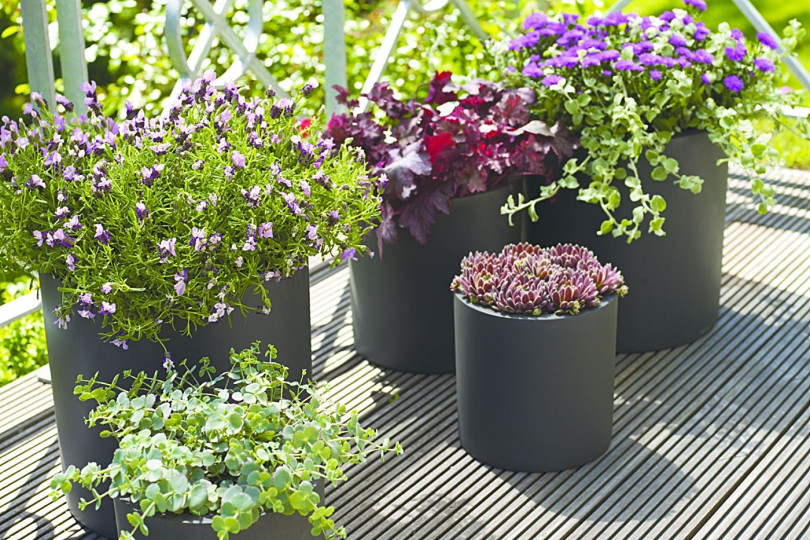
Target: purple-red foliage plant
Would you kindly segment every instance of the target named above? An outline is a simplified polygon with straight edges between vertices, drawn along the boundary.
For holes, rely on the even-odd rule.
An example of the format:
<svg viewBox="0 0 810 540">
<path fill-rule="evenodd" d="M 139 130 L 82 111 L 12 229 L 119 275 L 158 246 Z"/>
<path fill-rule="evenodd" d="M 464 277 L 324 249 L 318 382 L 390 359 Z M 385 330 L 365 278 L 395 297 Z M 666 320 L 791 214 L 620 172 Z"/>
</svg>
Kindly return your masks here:
<svg viewBox="0 0 810 540">
<path fill-rule="evenodd" d="M 525 243 L 507 245 L 500 253 L 477 252 L 471 253 L 461 261 L 461 273 L 452 280 L 451 289 L 467 298 L 470 302 L 504 313 L 538 316 L 545 314 L 577 314 L 586 309 L 598 306 L 604 297 L 614 294 L 623 296 L 627 291 L 621 272 L 609 264 L 601 264 L 591 250 L 577 245 L 563 244 L 545 248 Z"/>
<path fill-rule="evenodd" d="M 530 118 L 530 108 L 536 100 L 533 90 L 506 88 L 499 84 L 477 79 L 464 85 L 455 84 L 449 71 L 436 74 L 429 85 L 426 98 L 399 99 L 387 84 L 377 84 L 363 98 L 376 106 L 376 111 L 359 111 L 359 101 L 351 99 L 345 89 L 338 88 L 338 99 L 350 112 L 333 115 L 323 136 L 332 139 L 338 145 L 347 144 L 364 150 L 368 166 L 374 174 L 387 177 L 387 185 L 383 196 L 382 221 L 377 237 L 384 242 L 396 242 L 399 229 L 406 228 L 418 242 L 425 243 L 438 214 L 449 214 L 453 199 L 491 190 L 507 179 L 527 175 L 538 175 L 550 182 L 558 177 L 562 163 L 572 156 L 574 145 L 562 123 L 548 124 Z"/>
</svg>

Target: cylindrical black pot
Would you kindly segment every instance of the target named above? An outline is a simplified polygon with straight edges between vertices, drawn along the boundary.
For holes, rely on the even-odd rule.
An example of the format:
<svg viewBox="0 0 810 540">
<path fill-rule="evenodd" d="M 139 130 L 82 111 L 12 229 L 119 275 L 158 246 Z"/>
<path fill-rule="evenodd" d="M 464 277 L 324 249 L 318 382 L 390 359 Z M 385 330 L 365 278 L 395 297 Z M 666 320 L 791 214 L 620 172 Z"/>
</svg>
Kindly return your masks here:
<svg viewBox="0 0 810 540">
<path fill-rule="evenodd" d="M 716 165 L 717 160 L 724 156 L 720 148 L 712 144 L 704 132 L 688 132 L 674 137 L 664 153 L 679 160 L 682 174 L 697 175 L 704 179 L 702 192 L 696 195 L 675 185 L 671 178 L 659 183 L 651 179 L 649 166 L 643 159 L 638 168 L 646 193 L 662 195 L 668 204 L 664 212 L 666 237 L 658 237 L 644 230 L 641 238 L 627 245 L 626 239 L 596 235 L 605 216 L 599 206 L 575 200 L 576 192 L 565 190 L 555 200 L 538 205 L 539 221 L 528 224 L 528 242 L 539 245 L 551 245 L 561 242 L 580 244 L 593 250 L 603 264 L 609 262 L 621 269 L 630 292 L 622 301 L 619 312 L 617 348 L 619 352 L 637 352 L 663 349 L 691 342 L 710 330 L 718 318 L 727 179 L 727 165 Z M 630 216 L 632 205 L 624 188 L 617 216 Z M 538 193 L 538 186 L 527 181 L 528 196 Z"/>
<path fill-rule="evenodd" d="M 439 215 L 431 230 L 427 244 L 419 244 L 407 230 L 400 230 L 397 244 L 384 244 L 382 253 L 375 257 L 350 262 L 350 271 L 355 348 L 365 358 L 379 366 L 400 371 L 437 374 L 454 372 L 453 321 L 452 301 L 449 287 L 462 258 L 471 251 L 497 251 L 507 244 L 519 242 L 521 238 L 521 225 L 510 226 L 499 210 L 509 194 L 516 192 L 516 186 L 512 184 L 503 188 L 454 200 L 449 215 Z M 376 250 L 376 236 L 371 235 L 369 246 Z"/>
<path fill-rule="evenodd" d="M 557 471 L 576 467 L 595 459 L 606 451 L 610 444 L 612 426 L 615 348 L 618 299 L 614 296 L 605 298 L 600 306 L 574 315 L 545 315 L 537 317 L 504 314 L 471 303 L 458 294 L 454 294 L 456 373 L 459 429 L 462 447 L 477 460 L 502 469 L 529 472 Z"/>
<path fill-rule="evenodd" d="M 80 402 L 72 392 L 78 375 L 91 376 L 98 372 L 100 381 L 109 381 L 124 370 L 155 372 L 162 371 L 163 350 L 159 344 L 146 341 L 131 342 L 127 351 L 105 342 L 98 337 L 99 325 L 91 320 L 73 317 L 66 331 L 56 328 L 53 310 L 60 302 L 59 282 L 44 274 L 40 279 L 56 421 L 63 467 L 73 464 L 80 467 L 91 461 L 103 466 L 110 462 L 117 445 L 113 438 L 101 439 L 98 435 L 100 428 L 88 429 L 84 421 L 95 402 Z M 272 307 L 271 314 L 253 313 L 244 318 L 236 310 L 231 315 L 231 327 L 226 320 L 200 327 L 190 338 L 175 332 L 167 332 L 168 341 L 166 345 L 176 362 L 184 359 L 195 360 L 208 355 L 218 372 L 230 370 L 229 349 L 242 350 L 257 340 L 276 346 L 279 361 L 288 367 L 290 380 L 300 380 L 302 369 L 311 374 L 311 338 L 308 269 L 301 269 L 290 279 L 268 284 Z M 83 497 L 89 500 L 89 491 L 76 487 L 68 494 L 67 501 L 72 514 L 83 526 L 108 538 L 116 537 L 112 504 L 105 499 L 99 511 L 91 507 L 81 512 L 77 502 Z"/>
<path fill-rule="evenodd" d="M 134 536 L 137 540 L 217 540 L 217 536 L 211 525 L 211 516 L 195 516 L 187 513 L 181 514 L 166 513 L 147 517 L 144 522 L 150 531 L 147 537 L 135 531 Z M 253 525 L 233 536 L 239 540 L 312 540 L 311 527 L 307 517 L 296 513 L 289 515 L 267 512 L 262 514 Z M 126 517 L 127 513 L 138 511 L 130 501 L 115 499 L 114 504 L 115 520 L 119 534 L 123 530 L 132 531 Z"/>
</svg>

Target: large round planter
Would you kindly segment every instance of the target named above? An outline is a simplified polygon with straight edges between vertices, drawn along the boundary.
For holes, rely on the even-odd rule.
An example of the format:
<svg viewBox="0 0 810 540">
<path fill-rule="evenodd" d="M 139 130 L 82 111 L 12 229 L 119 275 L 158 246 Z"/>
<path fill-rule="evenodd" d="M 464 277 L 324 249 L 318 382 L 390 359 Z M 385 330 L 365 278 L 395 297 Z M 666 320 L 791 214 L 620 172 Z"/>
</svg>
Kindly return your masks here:
<svg viewBox="0 0 810 540">
<path fill-rule="evenodd" d="M 419 244 L 407 230 L 400 230 L 397 244 L 385 244 L 380 255 L 351 262 L 350 267 L 354 337 L 356 350 L 373 364 L 398 371 L 438 374 L 454 372 L 453 321 L 452 299 L 449 287 L 462 258 L 471 251 L 497 251 L 507 244 L 519 242 L 521 238 L 521 225 L 510 226 L 499 210 L 509 194 L 516 191 L 515 184 L 494 191 L 454 200 L 449 215 L 439 215 L 431 230 L 427 244 Z M 376 250 L 376 236 L 371 236 L 369 246 Z"/>
<path fill-rule="evenodd" d="M 643 187 L 647 193 L 663 195 L 668 205 L 664 212 L 666 237 L 658 237 L 644 230 L 641 238 L 628 245 L 625 239 L 596 235 L 605 216 L 598 206 L 574 200 L 577 192 L 566 190 L 555 200 L 537 206 L 540 221 L 528 224 L 528 242 L 540 245 L 551 245 L 561 242 L 581 244 L 593 250 L 602 263 L 609 262 L 621 269 L 630 292 L 622 301 L 619 310 L 617 347 L 619 352 L 642 352 L 678 346 L 693 341 L 711 329 L 718 318 L 727 178 L 727 165 L 716 165 L 717 160 L 724 156 L 721 149 L 712 144 L 704 132 L 691 132 L 675 136 L 666 149 L 666 154 L 679 160 L 681 172 L 704 178 L 702 192 L 696 195 L 675 185 L 671 178 L 663 182 L 652 181 L 648 164 L 638 164 Z M 625 189 L 617 215 L 630 216 L 632 205 Z M 528 194 L 537 193 L 538 187 L 527 182 Z"/>
<path fill-rule="evenodd" d="M 217 540 L 217 536 L 211 525 L 211 516 L 195 516 L 187 513 L 181 514 L 166 513 L 145 518 L 145 523 L 149 530 L 148 537 L 135 532 L 134 537 L 138 540 Z M 268 512 L 262 514 L 253 525 L 233 536 L 239 540 L 312 540 L 311 527 L 307 517 L 296 513 L 289 515 Z M 115 517 L 118 533 L 123 530 L 132 531 L 125 514 L 136 511 L 136 507 L 128 501 L 116 499 L 114 503 Z"/>
<path fill-rule="evenodd" d="M 537 317 L 503 314 L 471 303 L 458 294 L 454 294 L 456 373 L 459 430 L 462 447 L 471 455 L 482 462 L 502 469 L 529 472 L 557 471 L 579 466 L 597 458 L 609 448 L 612 430 L 615 347 L 618 298 L 614 296 L 607 297 L 599 306 L 576 315 L 545 315 Z"/>
<path fill-rule="evenodd" d="M 80 402 L 72 392 L 78 375 L 91 376 L 96 372 L 100 381 L 109 381 L 124 370 L 152 372 L 162 370 L 163 350 L 159 344 L 146 341 L 131 342 L 127 351 L 105 342 L 98 337 L 99 326 L 95 321 L 73 317 L 66 331 L 56 328 L 53 310 L 61 300 L 58 282 L 43 274 L 40 281 L 56 421 L 63 467 L 73 464 L 80 467 L 89 462 L 95 462 L 103 466 L 109 463 L 117 446 L 113 438 L 99 438 L 100 428 L 88 429 L 83 420 L 93 407 L 94 402 Z M 198 328 L 191 338 L 170 331 L 165 334 L 169 340 L 166 345 L 176 362 L 186 358 L 193 360 L 209 355 L 214 367 L 220 372 L 230 369 L 229 352 L 231 348 L 238 350 L 249 347 L 256 340 L 276 346 L 279 361 L 289 367 L 290 380 L 299 380 L 303 369 L 311 373 L 311 331 L 309 315 L 309 288 L 308 269 L 303 269 L 287 280 L 268 284 L 273 307 L 269 315 L 254 313 L 243 318 L 236 310 L 231 315 L 231 325 L 225 320 Z M 83 526 L 108 538 L 116 537 L 113 505 L 105 499 L 99 511 L 90 506 L 82 512 L 77 508 L 81 497 L 89 499 L 88 491 L 76 487 L 67 496 L 68 505 L 73 515 Z"/>
</svg>

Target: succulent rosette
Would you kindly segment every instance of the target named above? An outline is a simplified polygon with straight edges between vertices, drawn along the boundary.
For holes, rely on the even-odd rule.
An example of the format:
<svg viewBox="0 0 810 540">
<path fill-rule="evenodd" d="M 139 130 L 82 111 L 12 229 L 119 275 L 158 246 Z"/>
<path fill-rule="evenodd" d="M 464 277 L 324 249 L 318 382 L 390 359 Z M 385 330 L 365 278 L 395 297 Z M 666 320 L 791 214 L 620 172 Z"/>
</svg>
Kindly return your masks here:
<svg viewBox="0 0 810 540">
<path fill-rule="evenodd" d="M 600 205 L 606 214 L 600 233 L 637 239 L 646 224 L 648 231 L 663 236 L 666 202 L 661 196 L 645 191 L 637 166 L 643 159 L 651 164 L 653 180 L 673 179 L 681 188 L 699 193 L 703 179 L 681 173 L 678 161 L 665 155 L 665 147 L 674 135 L 685 130 L 702 130 L 724 150 L 729 160 L 747 169 L 752 174 L 751 187 L 762 213 L 773 203 L 773 190 L 758 178 L 769 164 L 778 163 L 778 153 L 767 143 L 773 132 L 757 132 L 752 121 L 782 119 L 786 108 L 798 104 L 802 94 L 783 90 L 780 57 L 791 53 L 804 33 L 795 20 L 786 28 L 782 39 L 761 32 L 751 41 L 740 31 L 723 24 L 714 32 L 698 19 L 707 6 L 702 0 L 685 0 L 685 8 L 646 17 L 616 12 L 583 20 L 577 14 L 532 14 L 523 21 L 523 35 L 495 47 L 496 60 L 511 85 L 525 86 L 536 91 L 537 99 L 532 106 L 532 117 L 545 122 L 564 121 L 579 138 L 583 152 L 567 161 L 561 179 L 542 188 L 538 198 L 504 206 L 504 214 L 528 208 L 534 213 L 536 203 L 554 196 L 560 188 L 579 189 L 579 200 Z M 614 215 L 622 199 L 619 182 L 634 205 L 630 216 Z"/>
<path fill-rule="evenodd" d="M 500 253 L 478 252 L 471 253 L 462 260 L 459 274 L 452 281 L 451 290 L 464 296 L 472 303 L 505 313 L 538 316 L 546 314 L 577 314 L 584 310 L 598 306 L 604 297 L 615 294 L 622 297 L 627 291 L 621 272 L 609 264 L 602 265 L 591 251 L 583 247 L 570 244 L 560 244 L 546 249 L 527 243 L 506 245 Z"/>
<path fill-rule="evenodd" d="M 103 337 L 122 347 L 131 339 L 160 340 L 161 329 L 168 326 L 188 334 L 198 326 L 226 319 L 234 309 L 270 311 L 272 305 L 264 283 L 289 277 L 315 255 L 336 256 L 336 262 L 366 251 L 361 239 L 379 219 L 379 184 L 369 179 L 361 158 L 349 148 L 334 149 L 330 139 L 315 141 L 309 133 L 312 119 L 301 120 L 299 114 L 307 91 L 294 98 L 245 98 L 234 84 L 216 91 L 211 72 L 187 87 L 164 116 L 150 118 L 128 107 L 126 121 L 118 122 L 102 114 L 93 83 L 85 85 L 88 116 L 76 116 L 70 103 L 60 96 L 56 108 L 34 94 L 34 106 L 25 106 L 26 120 L 3 119 L 0 135 L 0 270 L 21 270 L 50 274 L 62 282 L 62 303 L 58 310 L 59 324 L 66 327 L 72 317 L 95 318 L 102 323 Z M 243 305 L 242 298 L 247 291 L 260 295 L 262 305 Z"/>
<path fill-rule="evenodd" d="M 382 205 L 383 221 L 377 232 L 380 241 L 395 242 L 400 229 L 407 229 L 419 243 L 425 243 L 438 214 L 449 214 L 453 199 L 491 190 L 507 179 L 529 174 L 540 176 L 550 181 L 558 177 L 562 163 L 573 154 L 574 146 L 565 126 L 555 121 L 547 123 L 530 119 L 529 110 L 536 97 L 530 89 L 511 89 L 490 81 L 474 80 L 464 85 L 455 84 L 449 71 L 436 74 L 428 86 L 426 98 L 398 99 L 388 84 L 378 83 L 363 99 L 376 106 L 376 111 L 361 111 L 357 100 L 350 99 L 346 90 L 338 87 L 339 102 L 347 106 L 349 112 L 333 115 L 324 134 L 339 144 L 344 143 L 363 150 L 370 170 L 376 176 L 388 178 Z"/>
</svg>

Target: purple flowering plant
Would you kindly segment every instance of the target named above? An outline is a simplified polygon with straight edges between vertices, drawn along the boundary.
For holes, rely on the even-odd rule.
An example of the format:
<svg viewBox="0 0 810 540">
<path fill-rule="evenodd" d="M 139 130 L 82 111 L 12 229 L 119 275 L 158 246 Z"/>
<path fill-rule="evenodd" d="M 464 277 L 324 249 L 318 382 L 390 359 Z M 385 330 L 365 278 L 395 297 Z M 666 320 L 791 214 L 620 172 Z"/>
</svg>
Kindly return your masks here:
<svg viewBox="0 0 810 540">
<path fill-rule="evenodd" d="M 494 47 L 495 60 L 511 85 L 530 87 L 538 96 L 532 108 L 533 117 L 547 123 L 562 119 L 578 137 L 583 152 L 566 161 L 562 178 L 543 187 L 537 199 L 509 201 L 501 210 L 510 216 L 526 208 L 534 216 L 536 203 L 553 197 L 560 189 L 578 189 L 578 200 L 601 206 L 607 216 L 598 233 L 626 237 L 628 242 L 640 237 L 645 222 L 649 232 L 663 236 L 666 201 L 640 179 L 637 166 L 642 159 L 651 164 L 653 181 L 672 180 L 682 188 L 699 194 L 703 179 L 681 173 L 679 163 L 665 154 L 665 147 L 674 135 L 687 130 L 706 131 L 711 141 L 725 151 L 726 159 L 748 170 L 761 214 L 774 202 L 773 190 L 759 179 L 768 165 L 779 163 L 778 153 L 767 143 L 772 133 L 761 133 L 754 129 L 754 120 L 784 118 L 784 110 L 799 103 L 800 92 L 781 92 L 780 58 L 791 53 L 804 33 L 796 20 L 786 28 L 782 39 L 760 32 L 753 41 L 723 23 L 713 32 L 699 19 L 707 4 L 702 0 L 685 0 L 685 7 L 648 17 L 616 12 L 583 20 L 576 14 L 532 14 L 523 21 L 523 35 Z M 622 198 L 620 187 L 635 205 L 630 216 L 615 215 Z M 800 126 L 806 135 L 807 123 Z"/>
<path fill-rule="evenodd" d="M 452 281 L 451 290 L 463 296 L 472 303 L 503 313 L 537 316 L 553 314 L 560 315 L 568 314 L 575 315 L 584 310 L 598 306 L 603 298 L 613 294 L 624 296 L 628 290 L 621 273 L 609 263 L 602 265 L 593 252 L 581 246 L 569 244 L 561 244 L 545 248 L 526 243 L 506 245 L 500 253 L 478 252 L 471 253 L 462 260 L 460 272 Z"/>
<path fill-rule="evenodd" d="M 360 111 L 357 100 L 350 99 L 346 90 L 338 87 L 340 102 L 348 107 L 349 112 L 333 115 L 324 134 L 339 144 L 344 143 L 363 150 L 369 169 L 375 176 L 388 178 L 382 205 L 382 222 L 377 231 L 379 242 L 396 242 L 399 229 L 407 229 L 420 244 L 427 242 L 431 226 L 439 214 L 449 214 L 453 199 L 491 190 L 506 180 L 522 174 L 539 175 L 551 181 L 559 175 L 562 162 L 572 155 L 574 147 L 568 133 L 560 123 L 546 123 L 530 119 L 529 108 L 535 99 L 532 90 L 506 88 L 502 85 L 484 80 L 474 80 L 462 86 L 454 83 L 450 72 L 437 73 L 427 87 L 426 98 L 399 99 L 387 84 L 378 83 L 364 98 L 376 106 L 377 111 Z"/>
<path fill-rule="evenodd" d="M 57 309 L 59 326 L 67 326 L 73 316 L 97 320 L 103 338 L 125 348 L 128 340 L 148 339 L 161 342 L 161 328 L 168 327 L 189 334 L 199 326 L 227 319 L 233 310 L 269 312 L 272 304 L 264 284 L 289 277 L 315 255 L 336 256 L 335 263 L 366 251 L 362 238 L 380 218 L 379 184 L 369 179 L 360 154 L 348 148 L 335 149 L 330 139 L 317 140 L 299 128 L 306 95 L 280 99 L 270 93 L 264 98 L 245 98 L 234 84 L 217 91 L 212 85 L 213 72 L 188 85 L 165 115 L 148 119 L 141 111 L 128 110 L 128 118 L 120 123 L 103 115 L 92 84 L 86 85 L 88 114 L 77 118 L 70 103 L 60 96 L 56 109 L 35 94 L 23 120 L 2 119 L 0 133 L 0 270 L 35 271 L 61 280 L 62 303 Z M 241 300 L 247 291 L 259 295 L 261 305 L 245 305 Z"/>
</svg>

